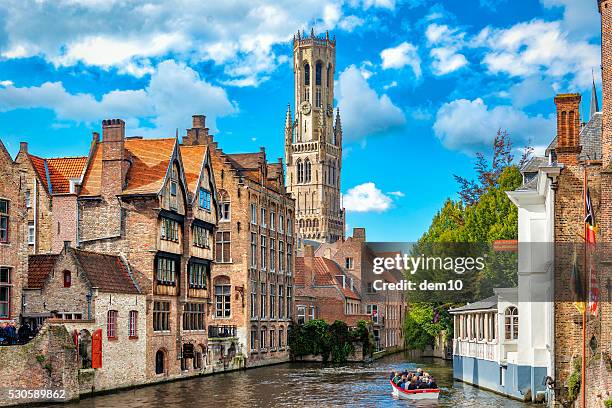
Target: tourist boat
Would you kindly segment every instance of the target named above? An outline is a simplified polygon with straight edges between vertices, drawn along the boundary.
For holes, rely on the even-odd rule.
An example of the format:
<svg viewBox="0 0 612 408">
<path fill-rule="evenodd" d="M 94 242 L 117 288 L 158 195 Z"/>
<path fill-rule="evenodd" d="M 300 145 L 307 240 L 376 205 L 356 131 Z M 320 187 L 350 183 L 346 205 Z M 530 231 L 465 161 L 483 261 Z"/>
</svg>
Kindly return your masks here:
<svg viewBox="0 0 612 408">
<path fill-rule="evenodd" d="M 399 387 L 390 380 L 391 387 L 392 385 L 393 395 L 396 397 L 404 399 L 417 400 L 431 400 L 438 399 L 440 391 L 439 389 L 428 389 L 406 390 Z"/>
</svg>

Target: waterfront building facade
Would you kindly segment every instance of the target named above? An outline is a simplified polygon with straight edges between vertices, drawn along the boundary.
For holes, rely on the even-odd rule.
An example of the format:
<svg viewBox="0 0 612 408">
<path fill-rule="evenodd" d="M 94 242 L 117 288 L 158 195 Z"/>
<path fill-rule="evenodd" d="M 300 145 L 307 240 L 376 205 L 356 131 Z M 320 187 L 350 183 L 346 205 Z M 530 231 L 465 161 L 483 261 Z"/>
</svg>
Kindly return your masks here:
<svg viewBox="0 0 612 408">
<path fill-rule="evenodd" d="M 285 156 L 287 172 L 286 177 L 287 190 L 296 201 L 296 218 L 298 230 L 302 239 L 324 242 L 336 242 L 344 237 L 345 214 L 341 204 L 341 196 L 340 189 L 342 161 L 342 129 L 339 111 L 336 111 L 334 121 L 334 73 L 336 69 L 336 41 L 327 34 L 322 38 L 315 35 L 313 30 L 309 37 L 299 32 L 293 41 L 294 100 L 295 118 L 288 106 L 285 124 Z"/>
<path fill-rule="evenodd" d="M 217 194 L 209 156 L 206 147 L 182 149 L 177 138 L 151 139 L 125 136 L 125 124 L 121 119 L 103 120 L 102 139 L 93 142 L 78 199 L 78 247 L 87 250 L 123 256 L 129 264 L 130 270 L 139 288 L 147 295 L 146 316 L 146 363 L 141 369 L 145 371 L 147 379 L 162 380 L 171 377 L 199 374 L 215 358 L 207 343 L 207 317 L 210 313 L 211 264 L 213 257 L 213 236 L 217 222 Z"/>
<path fill-rule="evenodd" d="M 295 203 L 285 188 L 282 158 L 275 162 L 268 162 L 264 147 L 256 153 L 226 154 L 220 149 L 205 125 L 205 116 L 195 114 L 192 126 L 183 139 L 183 149 L 192 146 L 208 146 L 219 194 L 219 222 L 215 240 L 215 264 L 212 272 L 213 300 L 210 324 L 222 330 L 226 325 L 235 330 L 242 353 L 247 358 L 246 365 L 251 366 L 288 361 L 287 334 L 293 315 L 294 289 L 293 285 L 297 236 L 295 229 Z"/>
</svg>

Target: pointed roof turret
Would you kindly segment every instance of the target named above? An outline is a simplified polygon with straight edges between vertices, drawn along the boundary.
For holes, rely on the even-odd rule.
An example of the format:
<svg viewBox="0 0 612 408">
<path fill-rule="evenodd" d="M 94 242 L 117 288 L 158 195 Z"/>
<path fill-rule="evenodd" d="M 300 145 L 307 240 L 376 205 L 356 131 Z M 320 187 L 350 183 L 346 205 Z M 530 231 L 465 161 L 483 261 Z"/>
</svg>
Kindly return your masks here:
<svg viewBox="0 0 612 408">
<path fill-rule="evenodd" d="M 593 73 L 592 91 L 590 105 L 590 115 L 589 119 L 592 119 L 595 113 L 600 111 L 599 110 L 599 106 L 596 87 L 594 78 L 594 74 Z"/>
<path fill-rule="evenodd" d="M 289 103 L 287 107 L 286 117 L 285 128 L 288 129 L 292 127 L 292 117 L 290 105 Z"/>
<path fill-rule="evenodd" d="M 337 111 L 335 121 L 335 127 L 336 131 L 341 131 L 342 129 L 341 121 L 340 117 L 339 108 L 337 108 Z"/>
<path fill-rule="evenodd" d="M 315 34 L 314 27 L 312 27 L 311 30 L 311 38 L 315 38 Z"/>
</svg>

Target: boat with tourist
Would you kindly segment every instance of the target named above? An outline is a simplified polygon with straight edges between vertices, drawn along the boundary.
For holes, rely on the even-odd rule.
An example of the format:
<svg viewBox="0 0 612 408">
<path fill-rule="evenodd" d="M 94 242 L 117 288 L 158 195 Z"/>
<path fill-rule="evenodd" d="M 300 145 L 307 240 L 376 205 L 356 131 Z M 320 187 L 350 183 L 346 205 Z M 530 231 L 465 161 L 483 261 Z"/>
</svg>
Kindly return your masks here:
<svg viewBox="0 0 612 408">
<path fill-rule="evenodd" d="M 401 399 L 420 400 L 427 400 L 438 399 L 440 392 L 440 390 L 436 383 L 436 380 L 429 373 L 425 372 L 419 367 L 415 372 L 406 370 L 402 372 L 392 372 L 389 379 L 392 389 L 393 396 Z"/>
</svg>

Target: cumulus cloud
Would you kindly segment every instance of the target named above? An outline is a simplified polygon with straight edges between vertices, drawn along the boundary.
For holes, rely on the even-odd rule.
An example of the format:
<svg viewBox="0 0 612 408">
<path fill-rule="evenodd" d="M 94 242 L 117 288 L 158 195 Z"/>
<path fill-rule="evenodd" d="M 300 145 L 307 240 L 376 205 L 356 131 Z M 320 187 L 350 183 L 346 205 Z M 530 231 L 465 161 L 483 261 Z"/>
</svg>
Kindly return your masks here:
<svg viewBox="0 0 612 408">
<path fill-rule="evenodd" d="M 41 108 L 53 110 L 58 120 L 80 122 L 93 122 L 109 117 L 120 117 L 125 119 L 129 128 L 142 134 L 173 136 L 175 128 L 185 128 L 192 114 L 204 112 L 209 119 L 210 127 L 214 129 L 216 118 L 234 113 L 237 109 L 236 105 L 229 100 L 224 89 L 213 85 L 200 78 L 197 72 L 182 64 L 169 60 L 159 64 L 157 69 L 144 89 L 134 90 L 116 90 L 106 93 L 99 99 L 88 93 L 69 93 L 61 82 L 46 82 L 39 86 L 25 87 L 16 87 L 10 84 L 0 89 L 0 112 L 21 109 Z M 154 127 L 141 127 L 143 120 L 153 123 Z"/>
<path fill-rule="evenodd" d="M 391 191 L 393 192 L 388 192 L 388 195 L 391 195 L 395 197 L 400 198 L 404 197 L 406 195 L 401 191 Z"/>
<path fill-rule="evenodd" d="M 409 65 L 412 69 L 416 78 L 420 78 L 422 74 L 421 69 L 421 61 L 419 56 L 417 47 L 409 42 L 403 42 L 397 46 L 385 49 L 380 54 L 382 61 L 382 69 L 399 69 Z"/>
<path fill-rule="evenodd" d="M 483 62 L 491 73 L 503 73 L 513 77 L 527 77 L 539 74 L 546 77 L 559 80 L 568 79 L 573 87 L 586 88 L 591 80 L 591 68 L 600 65 L 600 47 L 585 41 L 570 39 L 562 29 L 560 21 L 548 22 L 540 20 L 531 21 L 517 24 L 507 29 L 492 29 L 488 28 L 482 31 L 478 38 L 489 49 L 484 57 Z"/>
<path fill-rule="evenodd" d="M 346 210 L 350 212 L 383 212 L 389 209 L 392 204 L 392 199 L 376 187 L 375 183 L 371 182 L 367 182 L 348 189 L 347 192 L 343 196 L 343 205 Z"/>
<path fill-rule="evenodd" d="M 580 0 L 539 0 L 547 8 L 564 7 L 563 22 L 563 28 L 566 30 L 579 37 L 589 38 L 600 34 L 600 28 L 598 24 L 593 24 L 600 19 L 595 2 Z"/>
<path fill-rule="evenodd" d="M 386 94 L 379 95 L 369 84 L 360 69 L 352 64 L 340 74 L 336 88 L 336 94 L 342 118 L 343 130 L 346 139 L 351 140 L 361 139 L 367 136 L 397 129 L 405 125 L 406 119 L 401 109 L 395 105 Z"/>
<path fill-rule="evenodd" d="M 357 16 L 344 16 L 340 6 L 327 0 L 313 0 L 298 2 L 290 0 L 258 0 L 214 1 L 184 0 L 119 0 L 93 1 L 59 0 L 49 1 L 27 0 L 5 0 L 0 7 L 0 57 L 17 58 L 39 56 L 58 66 L 70 66 L 81 63 L 106 69 L 118 68 L 120 72 L 138 76 L 152 73 L 152 67 L 170 56 L 184 62 L 212 61 L 227 68 L 225 74 L 238 85 L 254 85 L 267 77 L 272 70 L 285 61 L 275 53 L 274 46 L 290 41 L 296 29 L 308 29 L 311 25 L 327 29 L 338 28 L 350 31 L 362 23 Z M 393 0 L 367 0 L 367 7 L 385 7 L 394 6 Z"/>
<path fill-rule="evenodd" d="M 432 72 L 436 75 L 440 76 L 445 75 L 460 69 L 468 64 L 467 58 L 459 52 L 466 44 L 464 38 L 466 34 L 457 28 L 451 28 L 447 25 L 443 24 L 431 23 L 427 28 L 425 33 L 428 45 L 435 48 L 430 49 L 430 56 L 432 59 Z"/>
<path fill-rule="evenodd" d="M 474 100 L 459 99 L 445 104 L 438 110 L 434 127 L 435 134 L 447 148 L 468 153 L 490 149 L 491 143 L 499 129 L 508 131 L 514 144 L 519 146 L 528 143 L 532 143 L 536 145 L 547 143 L 554 134 L 555 124 L 555 119 L 553 115 L 546 117 L 541 115 L 531 116 L 511 106 L 504 106 L 488 107 L 482 99 L 478 98 Z"/>
</svg>

